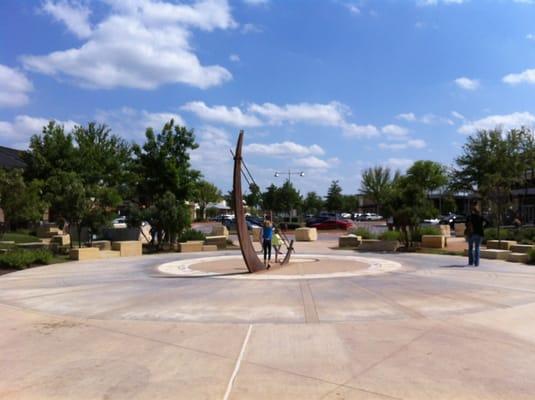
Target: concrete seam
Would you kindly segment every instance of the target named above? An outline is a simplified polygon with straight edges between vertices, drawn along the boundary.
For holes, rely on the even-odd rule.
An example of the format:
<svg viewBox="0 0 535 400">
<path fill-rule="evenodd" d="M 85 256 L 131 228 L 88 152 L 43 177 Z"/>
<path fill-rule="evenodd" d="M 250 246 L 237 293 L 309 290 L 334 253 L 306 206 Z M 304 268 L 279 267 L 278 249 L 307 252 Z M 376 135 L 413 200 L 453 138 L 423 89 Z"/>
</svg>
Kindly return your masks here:
<svg viewBox="0 0 535 400">
<path fill-rule="evenodd" d="M 240 352 L 233 372 L 229 381 L 226 391 L 224 395 L 223 400 L 228 400 L 233 387 L 234 382 L 239 371 L 241 364 L 245 351 L 247 345 L 250 337 L 253 325 L 250 324 Z"/>
</svg>

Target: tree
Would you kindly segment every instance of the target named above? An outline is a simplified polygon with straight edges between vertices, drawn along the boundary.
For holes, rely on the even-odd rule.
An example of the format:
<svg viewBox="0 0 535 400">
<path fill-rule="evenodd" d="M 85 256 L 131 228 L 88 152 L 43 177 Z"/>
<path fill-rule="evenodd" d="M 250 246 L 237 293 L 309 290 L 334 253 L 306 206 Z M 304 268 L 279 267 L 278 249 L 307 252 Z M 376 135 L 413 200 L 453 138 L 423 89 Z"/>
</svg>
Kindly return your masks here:
<svg viewBox="0 0 535 400">
<path fill-rule="evenodd" d="M 286 180 L 284 184 L 278 189 L 277 202 L 278 200 L 278 211 L 288 211 L 291 217 L 291 210 L 300 210 L 302 205 L 302 198 L 300 194 L 289 180 Z"/>
<path fill-rule="evenodd" d="M 359 205 L 358 195 L 342 195 L 342 210 L 348 211 L 351 212 L 357 209 Z"/>
<path fill-rule="evenodd" d="M 172 193 L 179 202 L 193 200 L 197 182 L 200 177 L 200 172 L 191 168 L 189 151 L 198 148 L 193 131 L 181 126 L 175 126 L 173 119 L 165 124 L 161 132 L 156 135 L 151 127 L 146 130 L 146 143 L 141 147 L 135 144 L 133 150 L 136 158 L 134 168 L 137 175 L 137 191 L 140 203 L 149 206 L 153 204 L 156 198 L 160 198 L 168 191 Z"/>
<path fill-rule="evenodd" d="M 249 192 L 248 194 L 244 196 L 244 201 L 245 200 L 248 206 L 254 209 L 258 209 L 261 207 L 262 201 L 262 193 L 259 186 L 254 183 L 251 183 L 249 187 Z"/>
<path fill-rule="evenodd" d="M 315 192 L 308 192 L 303 202 L 303 211 L 308 214 L 317 214 L 323 209 L 324 203 L 323 199 Z"/>
<path fill-rule="evenodd" d="M 262 195 L 262 200 L 265 211 L 281 211 L 279 199 L 279 192 L 277 187 L 273 184 L 271 184 Z"/>
<path fill-rule="evenodd" d="M 202 221 L 206 219 L 206 208 L 207 204 L 211 202 L 215 202 L 219 201 L 222 197 L 221 191 L 214 185 L 209 182 L 205 180 L 200 180 L 197 184 L 195 196 L 195 200 L 199 205 L 201 217 Z"/>
<path fill-rule="evenodd" d="M 445 167 L 439 163 L 427 160 L 418 160 L 408 169 L 406 174 L 411 181 L 428 191 L 432 191 L 444 186 L 448 183 L 448 179 Z"/>
<path fill-rule="evenodd" d="M 511 201 L 511 189 L 519 186 L 527 179 L 525 173 L 530 164 L 529 160 L 533 153 L 533 133 L 527 129 L 521 129 L 513 129 L 504 134 L 501 129 L 483 130 L 468 138 L 467 142 L 463 147 L 463 154 L 456 159 L 457 168 L 453 171 L 454 187 L 479 193 L 495 211 L 497 226 L 499 231 L 504 212 Z"/>
<path fill-rule="evenodd" d="M 338 184 L 339 180 L 333 180 L 329 188 L 326 198 L 325 205 L 328 211 L 337 212 L 342 211 L 343 205 L 342 187 Z"/>
<path fill-rule="evenodd" d="M 395 177 L 400 176 L 398 171 L 395 176 L 392 176 L 390 168 L 379 166 L 375 167 L 365 169 L 362 174 L 360 193 L 370 198 L 376 205 L 376 212 L 379 213 L 383 204 L 386 200 L 392 187 Z"/>
<path fill-rule="evenodd" d="M 37 222 L 41 220 L 47 205 L 41 198 L 41 193 L 43 186 L 42 181 L 36 180 L 25 182 L 22 171 L 17 169 L 8 171 L 0 169 L 0 207 L 4 213 L 5 226 L 9 230 L 20 223 L 31 222 Z"/>
</svg>

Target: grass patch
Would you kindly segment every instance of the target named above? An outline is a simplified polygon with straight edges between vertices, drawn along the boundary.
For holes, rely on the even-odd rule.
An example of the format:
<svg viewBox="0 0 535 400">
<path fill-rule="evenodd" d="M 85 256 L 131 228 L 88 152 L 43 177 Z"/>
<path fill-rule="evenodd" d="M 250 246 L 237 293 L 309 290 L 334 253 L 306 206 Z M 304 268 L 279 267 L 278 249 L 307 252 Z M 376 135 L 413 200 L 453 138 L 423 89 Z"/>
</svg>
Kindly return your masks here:
<svg viewBox="0 0 535 400">
<path fill-rule="evenodd" d="M 35 236 L 27 234 L 28 233 L 13 232 L 9 232 L 7 233 L 6 233 L 2 236 L 1 241 L 13 241 L 16 243 L 26 243 L 39 242 L 39 238 Z"/>
</svg>

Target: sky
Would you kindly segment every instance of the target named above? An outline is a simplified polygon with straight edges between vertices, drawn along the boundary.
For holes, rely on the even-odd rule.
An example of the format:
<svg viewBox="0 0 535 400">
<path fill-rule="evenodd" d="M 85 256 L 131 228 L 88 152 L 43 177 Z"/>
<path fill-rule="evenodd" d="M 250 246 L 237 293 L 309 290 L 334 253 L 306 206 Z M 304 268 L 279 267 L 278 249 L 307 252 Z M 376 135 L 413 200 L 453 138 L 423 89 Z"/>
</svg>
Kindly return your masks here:
<svg viewBox="0 0 535 400">
<path fill-rule="evenodd" d="M 313 190 L 324 196 L 331 182 L 337 179 L 347 195 L 359 192 L 362 170 L 377 164 L 404 171 L 415 160 L 434 160 L 452 166 L 468 136 L 480 129 L 535 127 L 535 0 L 205 0 L 183 1 L 161 0 L 1 0 L 0 11 L 0 145 L 26 150 L 31 135 L 39 134 L 49 119 L 59 121 L 69 132 L 73 126 L 94 121 L 106 124 L 125 140 L 142 143 L 147 126 L 159 131 L 168 119 L 194 129 L 199 148 L 191 153 L 193 166 L 225 193 L 231 186 L 233 149 L 240 129 L 245 131 L 244 159 L 256 181 L 263 188 L 273 183 L 280 186 L 292 171 L 291 181 L 302 194 Z"/>
</svg>

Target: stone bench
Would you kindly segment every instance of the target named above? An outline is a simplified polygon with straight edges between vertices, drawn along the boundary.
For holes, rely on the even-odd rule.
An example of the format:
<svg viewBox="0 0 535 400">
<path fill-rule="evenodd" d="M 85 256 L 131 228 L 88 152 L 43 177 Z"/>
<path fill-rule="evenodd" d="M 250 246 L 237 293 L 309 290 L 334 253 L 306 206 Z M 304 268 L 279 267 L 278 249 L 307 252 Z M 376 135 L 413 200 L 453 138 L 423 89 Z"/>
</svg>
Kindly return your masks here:
<svg viewBox="0 0 535 400">
<path fill-rule="evenodd" d="M 447 247 L 447 238 L 443 235 L 422 235 L 421 243 L 421 247 L 426 248 L 437 248 L 442 249 L 446 247 Z"/>
<path fill-rule="evenodd" d="M 253 226 L 251 231 L 252 235 L 253 242 L 261 242 L 262 233 L 263 229 L 261 227 Z"/>
<path fill-rule="evenodd" d="M 54 236 L 59 235 L 61 234 L 61 230 L 57 227 L 53 226 L 41 226 L 36 229 L 36 231 L 37 237 L 42 238 L 51 238 Z"/>
<path fill-rule="evenodd" d="M 227 245 L 227 236 L 221 235 L 219 236 L 207 236 L 204 242 L 205 245 L 213 245 L 217 246 L 218 249 L 226 249 Z"/>
<path fill-rule="evenodd" d="M 318 237 L 317 230 L 316 228 L 312 228 L 302 227 L 303 228 L 299 228 L 295 229 L 295 241 L 316 241 Z"/>
<path fill-rule="evenodd" d="M 518 244 L 514 244 L 516 245 L 511 245 L 509 250 L 514 253 L 523 253 L 527 254 L 530 250 L 535 248 L 535 246 L 533 245 L 528 245 Z"/>
<path fill-rule="evenodd" d="M 54 235 L 51 239 L 51 244 L 61 246 L 67 246 L 71 244 L 71 238 L 69 234 L 64 234 L 66 235 Z"/>
<path fill-rule="evenodd" d="M 76 248 L 70 249 L 69 254 L 69 258 L 72 260 L 82 261 L 100 259 L 101 257 L 99 248 L 89 247 L 84 248 Z"/>
<path fill-rule="evenodd" d="M 464 223 L 455 223 L 454 228 L 455 236 L 458 237 L 463 237 L 466 228 L 466 224 Z"/>
<path fill-rule="evenodd" d="M 516 241 L 506 240 L 500 240 L 502 241 L 496 240 L 488 240 L 486 244 L 487 248 L 488 249 L 509 250 L 512 245 L 516 245 L 517 243 Z"/>
<path fill-rule="evenodd" d="M 221 224 L 222 225 L 217 225 L 213 226 L 212 231 L 210 236 L 225 236 L 227 239 L 229 235 L 229 232 L 227 228 L 227 227 Z"/>
<path fill-rule="evenodd" d="M 490 259 L 508 260 L 508 255 L 512 253 L 508 250 L 498 249 L 481 249 L 480 252 L 480 256 L 481 258 Z"/>
<path fill-rule="evenodd" d="M 102 251 L 107 250 L 111 250 L 112 248 L 111 241 L 105 240 L 100 240 L 96 241 L 92 241 L 91 243 L 91 247 L 95 247 L 100 249 Z"/>
<path fill-rule="evenodd" d="M 202 250 L 203 252 L 210 251 L 216 251 L 218 250 L 218 246 L 216 245 L 205 245 L 207 244 L 203 245 Z"/>
<path fill-rule="evenodd" d="M 186 241 L 188 242 L 184 242 L 178 243 L 178 251 L 181 252 L 202 252 L 204 243 L 203 241 Z"/>
<path fill-rule="evenodd" d="M 345 247 L 357 247 L 361 244 L 362 240 L 362 236 L 350 235 L 343 235 L 345 236 L 340 236 L 338 241 L 338 245 L 340 248 Z"/>
<path fill-rule="evenodd" d="M 521 253 L 511 252 L 513 253 L 509 253 L 507 257 L 507 261 L 521 263 L 527 263 L 529 259 L 529 257 L 527 253 Z"/>
<path fill-rule="evenodd" d="M 358 249 L 360 251 L 386 252 L 394 252 L 400 247 L 400 243 L 396 240 L 387 240 L 367 239 L 363 239 Z"/>
<path fill-rule="evenodd" d="M 142 243 L 139 241 L 118 241 L 112 243 L 112 250 L 120 252 L 120 257 L 141 256 L 142 254 Z"/>
</svg>

